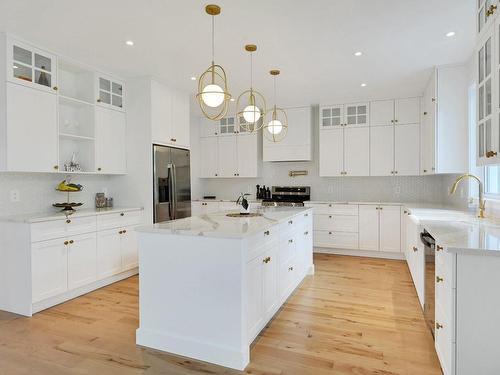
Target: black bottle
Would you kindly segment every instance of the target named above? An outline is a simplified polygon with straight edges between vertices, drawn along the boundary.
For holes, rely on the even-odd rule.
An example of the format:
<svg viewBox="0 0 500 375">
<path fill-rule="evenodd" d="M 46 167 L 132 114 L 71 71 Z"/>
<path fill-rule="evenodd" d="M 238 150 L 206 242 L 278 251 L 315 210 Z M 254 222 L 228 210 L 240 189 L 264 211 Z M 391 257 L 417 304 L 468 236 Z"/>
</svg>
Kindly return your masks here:
<svg viewBox="0 0 500 375">
<path fill-rule="evenodd" d="M 271 192 L 269 186 L 266 190 L 266 197 L 267 199 L 271 199 Z"/>
<path fill-rule="evenodd" d="M 257 184 L 256 187 L 256 199 L 261 199 L 260 187 L 261 186 Z"/>
</svg>

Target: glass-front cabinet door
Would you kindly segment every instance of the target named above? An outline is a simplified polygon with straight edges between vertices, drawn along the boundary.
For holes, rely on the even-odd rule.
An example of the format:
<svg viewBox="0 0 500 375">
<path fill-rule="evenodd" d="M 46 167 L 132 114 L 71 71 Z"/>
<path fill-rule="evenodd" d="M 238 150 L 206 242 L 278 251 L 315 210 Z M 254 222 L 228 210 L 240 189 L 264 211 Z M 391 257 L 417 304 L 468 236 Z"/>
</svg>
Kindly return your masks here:
<svg viewBox="0 0 500 375">
<path fill-rule="evenodd" d="M 320 128 L 325 129 L 334 129 L 339 128 L 344 125 L 344 105 L 335 105 L 333 106 L 324 106 L 320 107 Z"/>
<path fill-rule="evenodd" d="M 57 71 L 57 60 L 56 56 L 44 51 L 40 50 L 25 43 L 13 39 L 9 39 L 7 45 L 8 52 L 7 75 L 9 81 L 16 83 L 25 85 L 55 93 L 58 90 L 56 73 Z"/>
<path fill-rule="evenodd" d="M 114 79 L 110 77 L 98 74 L 97 77 L 96 87 L 97 89 L 97 98 L 96 100 L 98 104 L 105 107 L 123 110 L 124 106 L 123 93 L 123 83 Z"/>
<path fill-rule="evenodd" d="M 369 126 L 368 112 L 369 113 L 368 109 L 369 103 L 356 103 L 354 104 L 348 104 L 344 105 L 345 117 L 344 122 L 345 126 Z"/>
<path fill-rule="evenodd" d="M 476 52 L 477 66 L 477 80 L 478 84 L 477 99 L 477 164 L 482 165 L 496 163 L 498 159 L 499 144 L 498 107 L 498 84 L 497 77 L 499 65 L 498 60 L 496 49 L 498 41 L 492 31 L 496 28 L 490 27 L 483 37 Z"/>
<path fill-rule="evenodd" d="M 490 25 L 497 14 L 498 10 L 498 0 L 476 0 L 477 4 L 477 29 L 478 35 L 486 31 L 489 25 Z"/>
</svg>

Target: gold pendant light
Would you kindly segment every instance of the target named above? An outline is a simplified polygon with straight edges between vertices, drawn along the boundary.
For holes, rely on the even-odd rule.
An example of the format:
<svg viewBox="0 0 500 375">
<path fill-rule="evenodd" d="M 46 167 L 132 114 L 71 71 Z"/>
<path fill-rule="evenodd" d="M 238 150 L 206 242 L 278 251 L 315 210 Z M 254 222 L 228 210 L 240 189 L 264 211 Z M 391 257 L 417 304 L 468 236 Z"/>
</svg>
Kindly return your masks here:
<svg viewBox="0 0 500 375">
<path fill-rule="evenodd" d="M 250 53 L 250 89 L 246 90 L 240 94 L 237 100 L 236 107 L 237 121 L 239 128 L 243 128 L 248 132 L 254 132 L 260 130 L 263 125 L 263 117 L 266 112 L 266 104 L 264 96 L 253 88 L 253 64 L 252 53 L 257 50 L 257 46 L 252 44 L 245 46 L 245 50 Z"/>
<path fill-rule="evenodd" d="M 218 5 L 210 4 L 205 7 L 205 12 L 212 17 L 212 63 L 208 69 L 199 77 L 197 98 L 201 110 L 206 117 L 212 120 L 218 120 L 224 117 L 228 110 L 231 96 L 228 91 L 226 73 L 222 66 L 214 64 L 214 17 L 220 14 L 221 9 Z"/>
<path fill-rule="evenodd" d="M 276 77 L 281 73 L 276 69 L 269 72 L 273 76 L 274 84 L 274 104 L 272 109 L 266 113 L 266 124 L 264 127 L 264 136 L 270 141 L 275 142 L 279 142 L 285 138 L 287 134 L 288 128 L 288 121 L 286 112 L 282 108 L 278 108 L 276 104 Z"/>
</svg>

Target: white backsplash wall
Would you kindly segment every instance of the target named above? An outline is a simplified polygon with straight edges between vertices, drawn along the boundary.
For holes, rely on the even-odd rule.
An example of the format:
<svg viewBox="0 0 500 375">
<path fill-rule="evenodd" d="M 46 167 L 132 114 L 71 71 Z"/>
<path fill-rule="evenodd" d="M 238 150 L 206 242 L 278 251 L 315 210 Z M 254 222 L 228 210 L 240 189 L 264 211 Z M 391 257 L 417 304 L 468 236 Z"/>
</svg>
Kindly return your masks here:
<svg viewBox="0 0 500 375">
<path fill-rule="evenodd" d="M 57 212 L 58 209 L 52 207 L 52 203 L 58 203 L 65 202 L 67 198 L 66 194 L 55 190 L 56 186 L 67 176 L 63 174 L 21 173 L 0 173 L 0 215 L 3 216 L 39 212 Z M 86 175 L 76 176 L 72 176 L 72 182 L 84 185 L 84 191 L 76 193 L 70 193 L 70 197 L 71 201 L 84 203 L 82 208 L 93 208 L 95 193 L 99 192 L 103 192 L 103 189 L 107 189 L 108 195 L 113 196 L 114 187 L 118 182 L 115 176 L 96 176 Z M 16 190 L 19 192 L 19 202 L 11 202 L 11 191 Z M 115 205 L 120 206 L 126 206 L 128 202 L 120 202 L 114 201 Z"/>
</svg>

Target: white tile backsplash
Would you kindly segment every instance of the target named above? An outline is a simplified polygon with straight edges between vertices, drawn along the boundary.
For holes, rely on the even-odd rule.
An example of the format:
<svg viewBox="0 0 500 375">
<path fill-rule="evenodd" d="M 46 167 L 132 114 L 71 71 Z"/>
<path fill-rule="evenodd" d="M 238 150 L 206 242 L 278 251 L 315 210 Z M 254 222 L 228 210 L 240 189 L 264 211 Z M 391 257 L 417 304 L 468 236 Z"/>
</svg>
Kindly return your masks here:
<svg viewBox="0 0 500 375">
<path fill-rule="evenodd" d="M 0 173 L 0 216 L 9 215 L 30 213 L 35 212 L 56 211 L 57 209 L 52 207 L 52 203 L 56 203 L 65 202 L 67 198 L 66 194 L 55 190 L 56 187 L 66 176 L 62 174 L 26 173 Z M 72 201 L 85 203 L 83 207 L 90 208 L 94 207 L 94 197 L 96 192 L 101 192 L 107 188 L 109 196 L 113 196 L 113 192 L 118 182 L 115 176 L 74 175 L 71 182 L 82 184 L 85 189 L 81 192 L 69 194 Z M 11 190 L 17 190 L 19 193 L 20 202 L 11 202 Z M 115 202 L 115 205 L 127 206 L 126 202 Z"/>
</svg>

